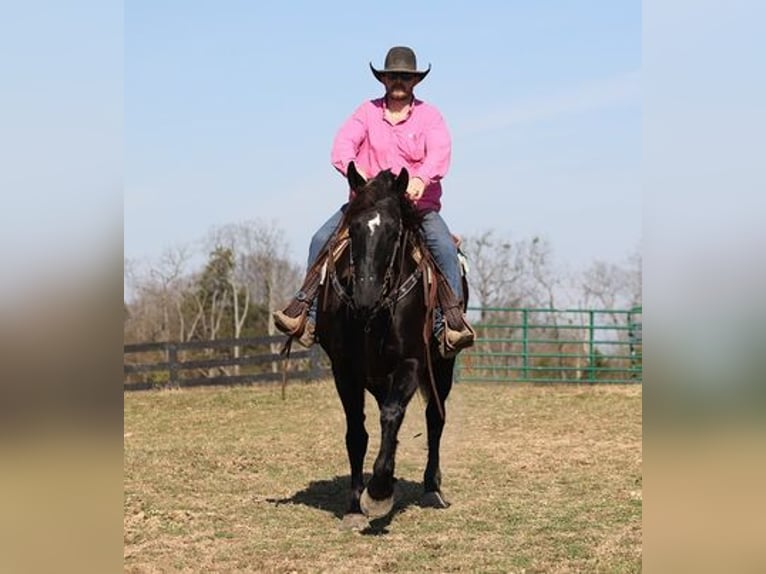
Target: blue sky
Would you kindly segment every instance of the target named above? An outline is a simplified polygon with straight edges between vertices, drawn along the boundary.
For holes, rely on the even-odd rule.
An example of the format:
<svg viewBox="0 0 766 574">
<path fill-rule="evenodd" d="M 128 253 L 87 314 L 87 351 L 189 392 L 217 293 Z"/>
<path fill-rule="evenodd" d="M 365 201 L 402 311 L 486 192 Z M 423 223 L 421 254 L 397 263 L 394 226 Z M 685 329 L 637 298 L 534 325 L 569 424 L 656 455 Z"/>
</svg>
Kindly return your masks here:
<svg viewBox="0 0 766 574">
<path fill-rule="evenodd" d="M 618 261 L 638 247 L 641 239 L 641 3 L 637 1 L 549 2 L 465 2 L 361 4 L 357 2 L 154 2 L 134 0 L 125 4 L 124 99 L 125 103 L 124 248 L 126 258 L 152 260 L 168 247 L 200 240 L 211 226 L 255 218 L 276 222 L 285 230 L 295 261 L 303 261 L 312 232 L 345 200 L 345 183 L 329 164 L 330 145 L 338 127 L 361 101 L 383 93 L 367 67 L 370 60 L 379 68 L 390 45 L 412 45 L 422 67 L 432 63 L 432 72 L 415 93 L 441 109 L 453 136 L 453 166 L 444 181 L 443 214 L 455 233 L 474 234 L 491 229 L 514 240 L 538 234 L 550 239 L 559 263 L 578 268 L 595 259 Z"/>
<path fill-rule="evenodd" d="M 23 2 L 4 5 L 0 22 L 0 189 L 4 201 L 0 213 L 0 268 L 14 277 L 13 281 L 0 282 L 0 301 L 12 291 L 23 290 L 24 278 L 42 268 L 65 268 L 68 276 L 76 276 L 71 261 L 104 256 L 104 251 L 116 252 L 122 240 L 123 140 L 123 17 L 120 5 L 96 0 L 70 2 Z"/>
</svg>

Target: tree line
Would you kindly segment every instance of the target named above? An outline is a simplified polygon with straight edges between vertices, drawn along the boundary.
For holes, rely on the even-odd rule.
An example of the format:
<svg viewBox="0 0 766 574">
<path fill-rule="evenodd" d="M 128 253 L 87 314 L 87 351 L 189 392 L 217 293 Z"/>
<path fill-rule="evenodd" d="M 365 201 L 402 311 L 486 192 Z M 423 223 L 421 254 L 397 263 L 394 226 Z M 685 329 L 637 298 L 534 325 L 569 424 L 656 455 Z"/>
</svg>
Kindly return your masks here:
<svg viewBox="0 0 766 574">
<path fill-rule="evenodd" d="M 161 341 L 184 341 L 250 337 L 275 334 L 270 312 L 288 301 L 301 284 L 305 268 L 288 257 L 289 247 L 283 230 L 274 222 L 250 220 L 211 228 L 195 246 L 188 245 L 169 248 L 155 261 L 125 260 L 124 339 L 126 343 Z M 461 248 L 468 257 L 471 307 L 481 307 L 478 321 L 492 321 L 492 308 L 514 307 L 545 308 L 624 309 L 641 304 L 641 253 L 627 254 L 622 264 L 594 261 L 584 269 L 568 270 L 555 265 L 553 247 L 547 239 L 538 236 L 514 240 L 491 229 L 479 234 L 463 237 Z"/>
</svg>

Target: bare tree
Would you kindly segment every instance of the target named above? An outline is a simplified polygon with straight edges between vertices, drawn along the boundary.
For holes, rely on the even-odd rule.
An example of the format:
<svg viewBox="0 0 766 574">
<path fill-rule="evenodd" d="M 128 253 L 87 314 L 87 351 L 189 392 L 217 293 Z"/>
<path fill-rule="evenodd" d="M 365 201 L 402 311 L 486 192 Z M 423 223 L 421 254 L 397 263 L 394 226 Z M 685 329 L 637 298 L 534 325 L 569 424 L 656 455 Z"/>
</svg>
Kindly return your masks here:
<svg viewBox="0 0 766 574">
<path fill-rule="evenodd" d="M 525 269 L 522 250 L 507 239 L 496 237 L 494 230 L 489 230 L 476 237 L 466 237 L 464 241 L 466 253 L 470 261 L 469 284 L 472 292 L 482 307 L 513 306 L 519 305 L 523 298 L 522 285 Z M 482 309 L 481 321 L 486 319 L 487 311 Z"/>
<path fill-rule="evenodd" d="M 247 260 L 246 254 L 251 241 L 250 232 L 247 226 L 232 224 L 214 228 L 209 232 L 208 243 L 212 249 L 224 249 L 232 255 L 231 267 L 224 276 L 228 285 L 232 304 L 232 326 L 233 338 L 240 338 L 250 307 L 251 294 L 250 285 L 252 281 L 246 264 Z M 235 357 L 239 357 L 239 347 L 235 347 Z"/>
<path fill-rule="evenodd" d="M 254 291 L 255 295 L 267 312 L 266 322 L 268 335 L 272 336 L 278 333 L 272 319 L 272 312 L 286 301 L 293 297 L 299 287 L 303 274 L 299 267 L 289 261 L 288 254 L 288 245 L 284 237 L 284 233 L 273 222 L 269 225 L 258 223 L 253 227 L 259 231 L 255 238 L 247 262 L 247 267 L 257 274 L 258 280 L 251 285 Z M 278 352 L 279 343 L 273 343 L 272 348 L 273 353 Z M 274 362 L 271 369 L 276 372 L 278 365 Z"/>
<path fill-rule="evenodd" d="M 184 280 L 184 275 L 191 253 L 186 245 L 167 249 L 163 252 L 157 265 L 151 269 L 150 274 L 158 283 L 160 290 L 164 331 L 166 336 L 166 340 L 173 338 L 171 331 L 171 309 L 177 311 L 179 302 L 183 294 Z M 178 335 L 181 340 L 185 332 L 184 315 L 178 312 L 177 319 L 179 327 Z"/>
<path fill-rule="evenodd" d="M 130 300 L 126 302 L 130 325 L 126 326 L 127 334 L 137 336 L 139 340 L 170 340 L 177 337 L 183 340 L 186 332 L 185 316 L 180 311 L 181 302 L 188 287 L 188 280 L 186 268 L 190 259 L 190 250 L 186 245 L 166 249 L 154 264 L 141 264 L 135 260 L 125 260 L 125 285 L 130 294 Z"/>
<path fill-rule="evenodd" d="M 266 311 L 266 325 L 269 336 L 275 334 L 276 330 L 271 319 L 271 311 L 297 289 L 299 277 L 297 267 L 288 261 L 288 246 L 283 232 L 274 222 L 266 223 L 259 220 L 250 220 L 213 228 L 208 235 L 208 245 L 224 246 L 233 253 L 233 268 L 228 278 L 232 299 L 232 331 L 235 339 L 240 338 L 249 314 L 251 303 L 257 304 Z M 234 347 L 234 357 L 240 357 L 239 347 Z"/>
<path fill-rule="evenodd" d="M 528 295 L 535 298 L 538 305 L 552 309 L 556 309 L 556 295 L 562 283 L 561 278 L 557 273 L 553 264 L 553 250 L 548 240 L 535 236 L 531 241 L 527 254 L 529 265 L 530 277 L 532 281 L 532 288 L 528 291 Z"/>
<path fill-rule="evenodd" d="M 561 332 L 568 330 L 568 326 L 562 326 L 562 320 L 566 319 L 561 316 L 561 312 L 557 307 L 557 295 L 561 290 L 563 282 L 563 277 L 556 269 L 553 262 L 553 250 L 549 240 L 535 236 L 530 242 L 527 254 L 529 265 L 531 283 L 530 296 L 534 298 L 537 306 L 546 308 L 545 316 L 540 325 L 544 332 L 549 332 L 558 358 L 556 366 L 561 380 L 566 379 L 566 362 L 564 357 L 566 344 L 569 342 L 566 333 Z"/>
<path fill-rule="evenodd" d="M 639 252 L 634 252 L 628 256 L 625 264 L 621 265 L 597 260 L 579 274 L 577 280 L 577 287 L 580 294 L 578 303 L 581 308 L 605 311 L 582 319 L 583 354 L 590 354 L 593 350 L 587 340 L 591 328 L 597 328 L 605 322 L 619 328 L 625 320 L 625 314 L 612 312 L 617 309 L 633 307 L 641 304 L 642 259 Z M 627 337 L 627 331 L 618 330 L 617 343 L 623 342 Z"/>
<path fill-rule="evenodd" d="M 514 363 L 521 365 L 522 350 L 527 349 L 523 330 L 521 338 L 516 334 L 529 317 L 524 310 L 509 313 L 489 310 L 493 308 L 520 308 L 530 306 L 529 302 L 535 299 L 540 287 L 535 283 L 534 272 L 541 274 L 549 270 L 544 266 L 548 261 L 532 248 L 537 239 L 516 241 L 497 236 L 492 229 L 474 238 L 468 237 L 465 242 L 470 264 L 469 280 L 473 294 L 477 296 L 482 309 L 480 318 L 483 336 L 496 339 L 489 343 L 490 349 L 501 357 L 515 357 Z M 498 358 L 488 361 L 502 363 L 512 359 Z"/>
<path fill-rule="evenodd" d="M 641 283 L 642 279 L 642 261 L 640 253 L 629 254 L 625 264 L 621 265 L 600 261 L 595 261 L 580 274 L 580 288 L 583 307 L 609 310 L 641 305 L 642 295 Z"/>
<path fill-rule="evenodd" d="M 628 255 L 626 266 L 627 275 L 626 282 L 626 292 L 631 306 L 640 306 L 642 303 L 642 256 L 641 251 L 637 250 Z"/>
</svg>

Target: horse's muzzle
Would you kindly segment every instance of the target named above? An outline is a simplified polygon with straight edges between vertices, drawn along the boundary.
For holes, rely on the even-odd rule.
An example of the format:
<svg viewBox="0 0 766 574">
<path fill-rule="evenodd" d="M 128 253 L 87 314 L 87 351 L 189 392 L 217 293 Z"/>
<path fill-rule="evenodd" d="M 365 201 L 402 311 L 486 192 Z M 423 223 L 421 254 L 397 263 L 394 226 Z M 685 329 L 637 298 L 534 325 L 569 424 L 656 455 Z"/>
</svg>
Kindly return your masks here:
<svg viewBox="0 0 766 574">
<path fill-rule="evenodd" d="M 351 297 L 354 307 L 355 314 L 362 317 L 371 315 L 379 305 L 381 294 L 381 285 L 372 277 L 359 277 L 354 281 L 353 288 L 352 297 Z"/>
</svg>

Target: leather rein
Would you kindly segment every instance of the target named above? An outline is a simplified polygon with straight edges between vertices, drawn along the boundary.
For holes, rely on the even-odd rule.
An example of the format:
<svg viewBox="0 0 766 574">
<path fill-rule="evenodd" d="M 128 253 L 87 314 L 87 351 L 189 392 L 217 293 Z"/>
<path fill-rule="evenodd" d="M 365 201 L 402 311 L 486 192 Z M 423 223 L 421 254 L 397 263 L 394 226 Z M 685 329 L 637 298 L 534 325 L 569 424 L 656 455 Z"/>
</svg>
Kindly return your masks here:
<svg viewBox="0 0 766 574">
<path fill-rule="evenodd" d="M 412 243 L 411 235 L 409 230 L 404 230 L 400 220 L 397 241 L 389 259 L 376 305 L 372 309 L 367 320 L 366 330 L 368 330 L 371 322 L 381 311 L 388 310 L 391 314 L 396 304 L 407 296 L 419 282 L 423 272 L 420 265 L 395 289 L 395 279 L 394 272 L 397 254 L 400 255 L 399 275 L 400 277 L 404 267 L 407 245 Z M 352 310 L 357 309 L 353 299 L 346 288 L 341 282 L 333 264 L 329 271 L 331 283 L 336 294 L 340 300 Z M 355 277 L 355 269 L 350 244 L 349 246 L 350 268 L 350 283 L 353 284 Z"/>
</svg>

